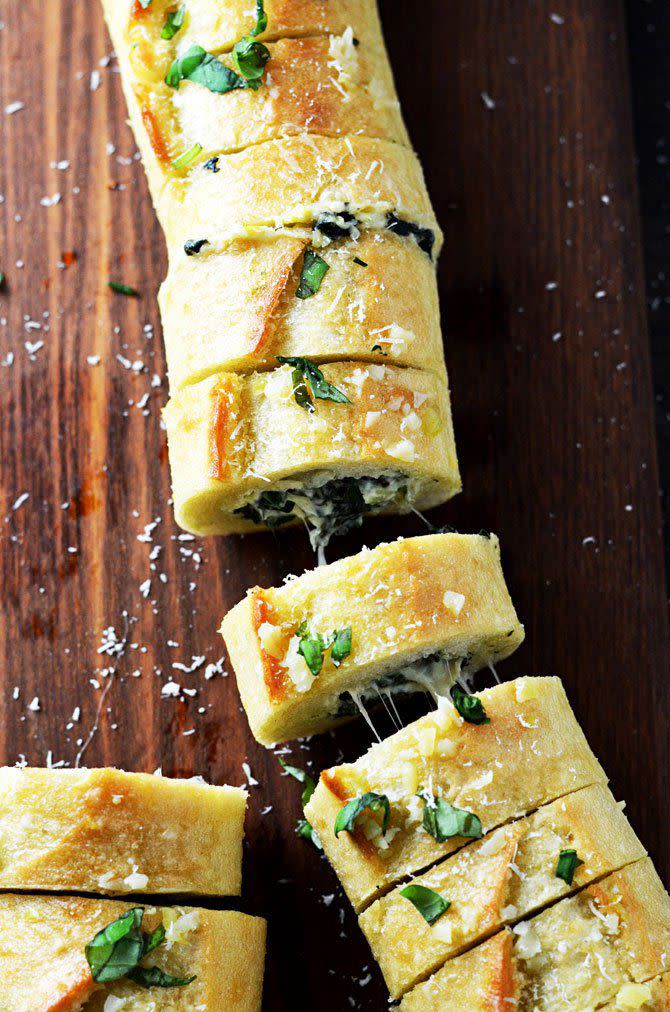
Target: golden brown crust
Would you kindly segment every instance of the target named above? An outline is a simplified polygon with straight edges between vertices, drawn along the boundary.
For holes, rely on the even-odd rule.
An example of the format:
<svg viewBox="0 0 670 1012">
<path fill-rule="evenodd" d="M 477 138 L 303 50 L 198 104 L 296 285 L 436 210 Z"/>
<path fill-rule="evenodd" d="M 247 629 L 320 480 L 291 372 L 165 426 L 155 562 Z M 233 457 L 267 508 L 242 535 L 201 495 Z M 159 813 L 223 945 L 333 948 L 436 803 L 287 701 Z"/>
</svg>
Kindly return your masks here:
<svg viewBox="0 0 670 1012">
<path fill-rule="evenodd" d="M 0 861 L 0 889 L 69 890 L 97 893 L 161 893 L 239 895 L 246 796 L 241 788 L 209 786 L 195 781 L 182 781 L 140 774 L 129 774 L 112 768 L 72 770 L 0 767 L 0 837 L 3 843 Z"/>
<path fill-rule="evenodd" d="M 314 414 L 305 410 L 294 401 L 290 366 L 247 377 L 228 374 L 213 377 L 181 390 L 167 405 L 164 414 L 167 429 L 177 521 L 184 528 L 198 534 L 234 533 L 261 529 L 256 522 L 233 512 L 262 492 L 278 487 L 297 488 L 310 478 L 315 480 L 403 473 L 411 477 L 414 507 L 422 509 L 446 500 L 460 490 L 446 375 L 439 376 L 396 367 L 337 363 L 322 367 L 326 380 L 349 396 L 350 404 L 319 400 Z M 401 504 L 392 511 L 407 511 L 411 506 Z M 223 428 L 218 422 L 226 414 Z"/>
<path fill-rule="evenodd" d="M 429 784 L 452 804 L 479 815 L 485 833 L 556 798 L 593 783 L 606 783 L 606 778 L 573 715 L 559 679 L 553 678 L 518 679 L 479 693 L 492 722 L 487 725 L 459 724 L 446 709 L 425 716 L 371 749 L 356 762 L 336 767 L 324 773 L 305 812 L 323 842 L 324 849 L 357 912 L 408 874 L 414 874 L 463 844 L 461 838 L 439 844 L 421 827 L 422 805 L 415 793 Z M 342 833 L 336 838 L 333 831 L 334 820 L 343 802 L 330 788 L 336 779 L 348 799 L 370 790 L 388 795 L 391 800 L 391 828 L 397 831 L 385 849 L 378 850 L 374 862 L 360 848 L 361 833 Z"/>
<path fill-rule="evenodd" d="M 109 996 L 126 999 L 127 1007 L 139 1012 L 194 1012 L 198 1009 L 234 1009 L 238 1012 L 260 1012 L 265 944 L 265 921 L 236 912 L 221 912 L 188 907 L 146 908 L 141 927 L 149 932 L 162 922 L 168 930 L 166 942 L 153 951 L 147 962 L 177 976 L 197 975 L 195 981 L 183 988 L 142 988 L 125 979 L 101 987 L 93 982 L 83 949 L 96 933 L 131 908 L 131 904 L 114 901 L 63 896 L 53 897 L 6 894 L 0 896 L 0 932 L 3 942 L 0 952 L 0 1012 L 73 1012 L 83 1007 L 88 1012 L 102 1012 Z"/>
<path fill-rule="evenodd" d="M 524 636 L 503 578 L 498 538 L 447 533 L 407 539 L 381 546 L 307 573 L 278 588 L 256 588 L 223 619 L 222 631 L 254 736 L 266 745 L 316 733 L 334 725 L 342 693 L 368 690 L 372 682 L 421 658 L 440 653 L 464 662 L 464 671 L 473 672 L 512 653 Z M 334 629 L 352 627 L 352 652 L 337 668 L 327 659 L 319 676 L 298 689 L 281 660 L 289 650 L 291 640 L 303 620 L 309 620 L 312 631 L 327 635 Z M 434 673 L 435 691 L 452 682 L 454 675 L 441 670 Z M 259 629 L 273 641 L 265 647 L 259 635 Z M 450 595 L 457 595 L 455 606 Z"/>
</svg>

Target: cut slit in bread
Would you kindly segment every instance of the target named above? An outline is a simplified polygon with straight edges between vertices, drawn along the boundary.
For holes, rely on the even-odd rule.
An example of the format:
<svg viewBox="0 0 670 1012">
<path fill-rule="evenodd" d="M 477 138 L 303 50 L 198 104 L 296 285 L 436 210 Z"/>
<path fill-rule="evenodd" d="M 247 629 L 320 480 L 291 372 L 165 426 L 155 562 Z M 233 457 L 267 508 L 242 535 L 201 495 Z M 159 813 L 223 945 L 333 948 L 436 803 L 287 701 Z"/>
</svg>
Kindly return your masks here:
<svg viewBox="0 0 670 1012">
<path fill-rule="evenodd" d="M 322 732 L 357 713 L 356 701 L 375 702 L 380 696 L 426 690 L 437 696 L 446 695 L 460 673 L 466 676 L 510 655 L 523 640 L 523 632 L 507 590 L 500 562 L 500 548 L 496 536 L 445 533 L 399 540 L 304 574 L 275 589 L 254 588 L 224 619 L 221 630 L 237 679 L 242 699 L 254 736 L 265 746 Z M 328 647 L 322 653 L 322 666 L 316 676 L 300 651 L 299 629 L 306 622 L 305 634 L 326 641 L 335 630 L 350 630 L 350 649 L 342 659 L 333 661 Z"/>
</svg>

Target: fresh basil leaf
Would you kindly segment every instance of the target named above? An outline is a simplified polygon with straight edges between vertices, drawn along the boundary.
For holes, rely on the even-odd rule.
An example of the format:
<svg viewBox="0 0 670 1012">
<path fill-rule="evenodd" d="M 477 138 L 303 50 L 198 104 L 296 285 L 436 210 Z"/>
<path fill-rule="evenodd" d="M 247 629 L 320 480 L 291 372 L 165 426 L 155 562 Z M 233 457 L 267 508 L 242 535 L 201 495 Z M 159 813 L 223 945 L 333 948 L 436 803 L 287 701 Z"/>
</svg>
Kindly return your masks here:
<svg viewBox="0 0 670 1012">
<path fill-rule="evenodd" d="M 555 876 L 565 881 L 567 885 L 572 885 L 574 874 L 577 868 L 585 863 L 579 859 L 575 849 L 565 849 L 560 852 L 555 872 Z"/>
<path fill-rule="evenodd" d="M 435 237 L 434 233 L 431 229 L 422 227 L 397 216 L 392 212 L 387 214 L 386 224 L 386 228 L 400 236 L 413 238 L 416 242 L 420 249 L 424 252 L 432 259 L 432 255 L 435 241 Z"/>
<path fill-rule="evenodd" d="M 202 85 L 212 92 L 223 94 L 246 86 L 244 79 L 196 43 L 174 61 L 168 71 L 164 82 L 177 90 L 182 80 L 188 80 Z"/>
<path fill-rule="evenodd" d="M 158 987 L 183 987 L 191 983 L 196 979 L 196 974 L 186 978 L 180 978 L 172 975 L 162 970 L 158 966 L 147 967 L 135 966 L 126 976 L 137 984 L 145 988 Z"/>
<path fill-rule="evenodd" d="M 146 955 L 161 944 L 162 944 L 166 936 L 166 931 L 165 927 L 161 922 L 154 930 L 151 934 L 144 933 L 143 938 L 143 956 Z"/>
<path fill-rule="evenodd" d="M 300 278 L 296 293 L 296 297 L 303 300 L 309 298 L 317 293 L 325 276 L 329 269 L 329 265 L 317 254 L 312 250 L 307 249 L 304 255 L 303 264 Z"/>
<path fill-rule="evenodd" d="M 303 807 L 309 802 L 316 788 L 316 784 L 313 778 L 305 771 L 299 768 L 286 763 L 281 757 L 278 757 L 280 764 L 285 771 L 297 780 L 304 785 L 301 800 Z"/>
<path fill-rule="evenodd" d="M 208 239 L 198 239 L 196 240 L 187 240 L 184 244 L 184 251 L 188 257 L 198 254 L 202 249 L 204 245 L 208 244 Z"/>
<path fill-rule="evenodd" d="M 141 906 L 130 909 L 97 933 L 85 947 L 85 953 L 94 981 L 102 983 L 115 981 L 127 975 L 138 963 L 144 952 L 143 938 L 140 929 L 144 910 Z"/>
<path fill-rule="evenodd" d="M 125 284 L 114 281 L 108 281 L 108 285 L 114 292 L 128 296 L 138 297 L 139 293 L 137 290 L 132 287 Z"/>
<path fill-rule="evenodd" d="M 450 694 L 455 707 L 462 718 L 467 722 L 478 725 L 489 724 L 490 720 L 487 715 L 483 704 L 479 698 L 464 691 L 457 685 L 453 685 L 450 691 Z"/>
<path fill-rule="evenodd" d="M 352 631 L 351 626 L 339 630 L 335 630 L 334 635 L 331 652 L 331 659 L 336 668 L 351 653 Z"/>
<path fill-rule="evenodd" d="M 270 58 L 270 52 L 264 44 L 250 37 L 245 37 L 233 46 L 232 59 L 237 69 L 244 80 L 247 88 L 256 90 L 262 85 L 262 77 L 266 63 Z"/>
<path fill-rule="evenodd" d="M 482 835 L 482 827 L 480 819 L 473 813 L 456 808 L 442 798 L 434 798 L 422 793 L 418 794 L 424 801 L 423 827 L 437 842 L 442 843 L 451 838 L 456 837 L 479 839 Z"/>
<path fill-rule="evenodd" d="M 351 403 L 348 397 L 340 390 L 327 382 L 321 370 L 312 362 L 306 358 L 277 356 L 277 361 L 281 364 L 286 364 L 293 367 L 293 379 L 294 395 L 297 402 L 308 411 L 315 411 L 314 406 L 309 395 L 310 391 L 315 398 L 340 403 Z M 306 402 L 306 397 L 309 402 L 309 407 Z"/>
<path fill-rule="evenodd" d="M 388 352 L 384 350 L 380 344 L 374 344 L 371 350 L 373 352 L 378 352 L 383 355 L 385 356 L 389 353 Z"/>
<path fill-rule="evenodd" d="M 311 672 L 314 677 L 318 676 L 322 670 L 324 655 L 326 648 L 323 638 L 320 634 L 312 635 L 306 627 L 307 623 L 303 622 L 297 633 L 300 640 L 298 648 L 298 652 L 303 656 Z"/>
<path fill-rule="evenodd" d="M 251 31 L 251 36 L 257 36 L 263 33 L 267 28 L 268 22 L 268 18 L 264 8 L 264 0 L 256 0 L 256 25 Z"/>
<path fill-rule="evenodd" d="M 167 13 L 166 19 L 161 32 L 161 37 L 165 40 L 171 40 L 183 26 L 186 10 L 184 3 L 178 9 Z"/>
<path fill-rule="evenodd" d="M 353 832 L 356 821 L 365 809 L 375 812 L 383 809 L 382 830 L 382 835 L 386 835 L 390 816 L 390 803 L 387 796 L 373 792 L 368 792 L 350 801 L 343 806 L 338 813 L 334 825 L 334 833 L 337 838 L 342 831 Z"/>
<path fill-rule="evenodd" d="M 367 263 L 358 257 L 356 256 L 354 257 L 353 258 L 353 262 L 358 265 L 363 267 L 367 267 L 369 263 Z"/>
<path fill-rule="evenodd" d="M 184 168 L 190 164 L 202 151 L 202 145 L 196 142 L 187 150 L 177 157 L 171 160 L 171 164 L 173 168 L 178 169 Z"/>
<path fill-rule="evenodd" d="M 319 850 L 323 850 L 323 846 L 317 834 L 309 822 L 305 819 L 301 819 L 297 821 L 296 830 L 296 834 L 305 839 L 309 840 Z"/>
<path fill-rule="evenodd" d="M 218 165 L 219 160 L 219 156 L 213 156 L 204 163 L 203 168 L 210 171 L 214 173 L 219 173 L 220 169 Z"/>
<path fill-rule="evenodd" d="M 419 884 L 410 884 L 400 891 L 400 895 L 409 900 L 423 917 L 430 926 L 449 909 L 451 903 L 434 890 Z"/>
</svg>

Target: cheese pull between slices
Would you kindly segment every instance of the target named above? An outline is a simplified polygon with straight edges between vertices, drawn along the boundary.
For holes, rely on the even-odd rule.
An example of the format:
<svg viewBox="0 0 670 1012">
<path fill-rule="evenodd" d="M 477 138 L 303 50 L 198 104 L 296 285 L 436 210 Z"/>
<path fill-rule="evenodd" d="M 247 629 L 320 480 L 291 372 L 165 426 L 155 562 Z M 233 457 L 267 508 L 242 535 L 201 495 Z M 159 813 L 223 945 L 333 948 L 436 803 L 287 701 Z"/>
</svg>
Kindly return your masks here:
<svg viewBox="0 0 670 1012">
<path fill-rule="evenodd" d="M 502 827 L 456 852 L 410 883 L 436 893 L 451 905 L 431 925 L 404 894 L 407 884 L 399 886 L 367 908 L 360 916 L 360 922 L 394 1000 L 444 963 L 506 925 L 517 922 L 587 884 L 644 857 L 646 852 L 608 789 L 598 783 L 556 800 L 530 815 Z M 561 877 L 557 873 L 561 852 L 574 851 L 580 864 Z"/>
<path fill-rule="evenodd" d="M 315 251 L 328 268 L 315 293 L 307 298 L 298 297 L 302 274 L 312 254 L 312 232 L 298 226 L 278 232 L 269 228 L 252 236 L 207 244 L 197 256 L 186 256 L 181 243 L 171 249 L 169 270 L 159 297 L 171 390 L 223 371 L 241 372 L 277 368 L 277 356 L 304 356 L 317 363 L 338 360 L 365 360 L 443 372 L 444 362 L 435 266 L 415 241 L 387 229 L 363 231 L 358 238 L 341 238 Z"/>
<path fill-rule="evenodd" d="M 335 533 L 344 533 L 360 524 L 365 513 L 404 513 L 442 503 L 460 490 L 446 373 L 432 374 L 390 366 L 338 363 L 324 366 L 318 385 L 329 399 L 321 399 L 307 388 L 310 381 L 290 366 L 248 376 L 221 374 L 182 389 L 168 403 L 165 413 L 177 522 L 187 530 L 199 535 L 239 533 L 304 521 L 311 527 L 314 548 L 322 548 Z"/>
<path fill-rule="evenodd" d="M 223 896 L 240 894 L 246 793 L 242 788 L 211 786 L 197 780 L 178 780 L 114 769 L 54 769 L 4 767 L 0 769 L 0 890 L 78 891 L 99 894 L 143 893 Z"/>
<path fill-rule="evenodd" d="M 440 841 L 423 826 L 441 801 L 475 817 L 484 833 L 582 787 L 606 783 L 606 777 L 576 721 L 559 678 L 520 678 L 477 694 L 491 723 L 477 724 L 464 721 L 449 703 L 374 746 L 357 761 L 325 770 L 304 812 L 322 842 L 325 852 L 357 912 L 407 876 L 414 875 L 468 842 L 461 835 Z M 351 832 L 343 831 L 335 837 L 335 821 L 343 806 L 369 792 L 387 797 L 390 810 L 386 833 L 376 817 L 364 813 Z"/>
<path fill-rule="evenodd" d="M 446 533 L 399 540 L 313 570 L 277 588 L 255 588 L 225 616 L 221 629 L 255 739 L 267 746 L 324 731 L 358 713 L 353 697 L 372 704 L 383 696 L 427 690 L 445 696 L 459 674 L 470 674 L 509 655 L 520 645 L 524 635 L 506 586 L 500 562 L 500 545 L 495 536 Z M 310 667 L 301 649 L 301 639 L 321 641 L 320 670 L 315 674 L 320 659 Z M 342 658 L 337 648 L 325 646 L 336 630 L 346 637 L 350 640 Z"/>
<path fill-rule="evenodd" d="M 526 921 L 496 935 L 488 941 L 449 962 L 425 982 L 416 986 L 401 1002 L 401 1012 L 455 1012 L 465 1007 L 476 1011 L 511 1007 L 523 1012 L 588 1012 L 605 1007 L 615 1009 L 667 1009 L 667 981 L 654 979 L 664 973 L 670 954 L 670 900 L 650 860 L 645 858 L 606 877 Z"/>
<path fill-rule="evenodd" d="M 109 900 L 69 896 L 47 897 L 5 893 L 0 896 L 0 980 L 0 1012 L 203 1012 L 260 1012 L 264 966 L 266 925 L 263 919 L 232 911 L 217 911 L 188 907 L 145 907 L 140 925 L 143 932 L 165 929 L 165 938 L 141 963 L 142 967 L 156 967 L 178 979 L 196 978 L 184 986 L 142 986 L 126 977 L 107 983 L 95 983 L 84 949 L 100 931 L 133 908 L 132 904 Z"/>
</svg>

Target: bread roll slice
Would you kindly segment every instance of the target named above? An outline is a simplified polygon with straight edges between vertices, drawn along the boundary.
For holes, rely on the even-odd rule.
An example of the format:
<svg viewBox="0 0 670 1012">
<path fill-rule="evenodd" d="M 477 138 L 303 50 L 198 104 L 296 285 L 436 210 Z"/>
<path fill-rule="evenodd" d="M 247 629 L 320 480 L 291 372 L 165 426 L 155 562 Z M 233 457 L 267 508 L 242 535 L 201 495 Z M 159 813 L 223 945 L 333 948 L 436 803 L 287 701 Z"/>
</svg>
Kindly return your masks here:
<svg viewBox="0 0 670 1012">
<path fill-rule="evenodd" d="M 146 933 L 163 926 L 167 937 L 141 962 L 143 967 L 156 967 L 178 978 L 197 977 L 191 983 L 180 987 L 141 986 L 127 977 L 108 983 L 95 983 L 84 949 L 96 934 L 134 907 L 130 904 L 111 900 L 64 896 L 32 896 L 6 893 L 0 896 L 0 978 L 0 1012 L 113 1012 L 131 1009 L 135 1012 L 196 1012 L 203 1009 L 242 1012 L 260 1012 L 264 966 L 266 921 L 230 910 L 225 912 L 187 907 L 145 907 L 140 928 Z"/>
<path fill-rule="evenodd" d="M 387 230 L 365 230 L 356 238 L 343 238 L 317 250 L 328 269 L 315 294 L 307 298 L 297 297 L 306 255 L 312 245 L 312 230 L 296 227 L 277 232 L 273 229 L 261 230 L 253 237 L 237 238 L 206 246 L 197 256 L 185 256 L 182 244 L 171 250 L 169 271 L 159 296 L 170 383 L 173 390 L 221 371 L 244 372 L 276 368 L 278 356 L 306 356 L 318 363 L 340 360 L 360 360 L 441 371 L 444 367 L 439 307 L 434 264 L 412 239 Z"/>
<path fill-rule="evenodd" d="M 384 695 L 427 690 L 445 695 L 460 673 L 469 674 L 509 656 L 523 640 L 523 633 L 506 586 L 500 562 L 500 547 L 497 537 L 446 533 L 395 541 L 317 569 L 274 589 L 255 588 L 225 616 L 221 629 L 255 739 L 266 745 L 319 733 L 359 713 L 352 698 L 373 704 Z M 350 630 L 350 652 L 335 664 L 327 650 L 322 653 L 322 670 L 315 677 L 299 649 L 299 629 L 306 622 L 311 636 L 326 639 L 335 630 Z"/>
<path fill-rule="evenodd" d="M 364 910 L 359 921 L 379 964 L 392 997 L 396 999 L 444 963 L 508 923 L 514 923 L 591 882 L 644 857 L 646 852 L 608 789 L 596 783 L 557 800 L 526 817 L 506 825 L 462 849 L 410 883 L 431 891 L 451 904 L 448 909 L 431 924 L 403 893 L 408 885 L 399 886 Z M 558 861 L 563 851 L 575 851 L 580 866 L 559 869 Z"/>
<path fill-rule="evenodd" d="M 590 1012 L 603 1007 L 626 1008 L 655 1007 L 636 1003 L 642 996 L 662 999 L 665 985 L 651 980 L 664 972 L 670 950 L 670 900 L 650 860 L 645 858 L 610 875 L 500 935 L 495 936 L 487 943 L 449 962 L 430 979 L 414 988 L 399 1005 L 402 1012 L 428 1012 L 467 1008 L 486 1009 L 503 1008 L 505 1001 L 521 1012 Z M 486 996 L 490 1004 L 483 1004 L 480 995 Z"/>
<path fill-rule="evenodd" d="M 324 547 L 331 536 L 357 526 L 366 512 L 408 512 L 442 503 L 460 490 L 446 374 L 438 375 L 390 366 L 339 363 L 323 366 L 324 380 L 347 398 L 348 403 L 314 399 L 312 411 L 298 403 L 292 366 L 247 376 L 219 374 L 182 390 L 168 403 L 165 412 L 177 523 L 198 535 L 238 533 L 304 520 L 311 526 L 314 547 Z"/>
<path fill-rule="evenodd" d="M 0 839 L 3 843 L 0 864 L 0 890 L 78 891 L 105 894 L 140 893 L 226 896 L 240 894 L 246 793 L 242 788 L 211 786 L 196 780 L 177 780 L 114 769 L 52 769 L 0 767 Z"/>
<path fill-rule="evenodd" d="M 606 777 L 574 717 L 559 678 L 521 678 L 478 693 L 491 723 L 475 724 L 464 721 L 449 703 L 372 747 L 360 760 L 324 771 L 305 812 L 357 913 L 403 878 L 415 874 L 462 846 L 467 840 L 459 835 L 440 842 L 422 825 L 443 801 L 478 818 L 484 833 L 568 793 L 595 783 L 606 784 Z M 344 805 L 371 791 L 388 798 L 390 809 L 389 827 L 385 835 L 377 818 L 365 811 L 351 832 L 343 831 L 335 836 L 335 822 Z"/>
</svg>

